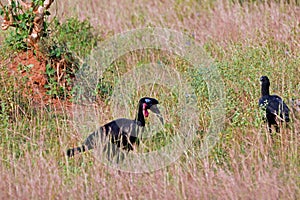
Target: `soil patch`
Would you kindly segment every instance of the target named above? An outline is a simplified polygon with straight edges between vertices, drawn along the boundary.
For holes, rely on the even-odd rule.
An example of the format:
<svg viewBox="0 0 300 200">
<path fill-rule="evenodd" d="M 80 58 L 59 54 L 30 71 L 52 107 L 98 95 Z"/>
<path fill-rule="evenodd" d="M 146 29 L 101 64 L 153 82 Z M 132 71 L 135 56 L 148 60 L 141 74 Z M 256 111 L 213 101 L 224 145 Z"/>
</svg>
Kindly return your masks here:
<svg viewBox="0 0 300 200">
<path fill-rule="evenodd" d="M 72 104 L 69 99 L 62 100 L 58 98 L 53 98 L 47 95 L 47 90 L 45 87 L 47 83 L 46 66 L 47 62 L 43 56 L 34 55 L 33 51 L 25 51 L 27 52 L 22 52 L 13 58 L 13 61 L 7 65 L 9 75 L 16 77 L 16 88 L 22 88 L 22 95 L 27 98 L 29 98 L 35 107 L 53 106 L 56 110 L 69 109 L 71 108 Z M 25 85 L 21 87 L 20 83 Z"/>
<path fill-rule="evenodd" d="M 70 98 L 64 99 L 54 98 L 47 94 L 47 89 L 44 87 L 47 85 L 48 81 L 46 74 L 46 70 L 47 60 L 41 55 L 36 55 L 31 51 L 30 51 L 20 53 L 13 57 L 9 63 L 5 65 L 10 76 L 14 76 L 16 81 L 15 82 L 15 87 L 19 89 L 20 92 L 24 97 L 29 99 L 31 103 L 30 105 L 36 108 L 46 108 L 58 113 L 63 113 L 67 114 L 72 117 L 72 112 L 74 108 L 81 108 L 82 110 L 91 109 L 88 107 L 92 105 L 83 105 L 73 104 Z M 104 109 L 106 113 L 110 110 L 105 103 L 98 98 L 93 105 L 97 111 L 99 108 L 100 110 Z"/>
</svg>

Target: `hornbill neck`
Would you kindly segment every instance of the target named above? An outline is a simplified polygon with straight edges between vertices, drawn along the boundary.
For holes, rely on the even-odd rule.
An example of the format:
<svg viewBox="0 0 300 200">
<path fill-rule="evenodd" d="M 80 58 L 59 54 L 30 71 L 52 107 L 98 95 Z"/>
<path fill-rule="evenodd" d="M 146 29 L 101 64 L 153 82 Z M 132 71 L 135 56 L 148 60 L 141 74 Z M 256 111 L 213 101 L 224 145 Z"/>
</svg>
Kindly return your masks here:
<svg viewBox="0 0 300 200">
<path fill-rule="evenodd" d="M 261 95 L 263 96 L 271 94 L 269 92 L 269 88 L 270 84 L 268 83 L 262 83 L 261 90 Z"/>
<path fill-rule="evenodd" d="M 135 121 L 140 122 L 140 126 L 145 126 L 145 120 L 143 112 L 143 105 L 141 104 L 139 104 L 137 116 L 136 115 Z"/>
</svg>

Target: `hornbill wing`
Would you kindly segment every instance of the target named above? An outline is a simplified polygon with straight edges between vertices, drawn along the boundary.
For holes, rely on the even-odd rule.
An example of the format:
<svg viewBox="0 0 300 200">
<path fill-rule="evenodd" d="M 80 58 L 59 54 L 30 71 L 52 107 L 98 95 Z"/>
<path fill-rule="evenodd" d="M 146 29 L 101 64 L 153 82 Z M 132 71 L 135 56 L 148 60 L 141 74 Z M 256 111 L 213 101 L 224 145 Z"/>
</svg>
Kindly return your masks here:
<svg viewBox="0 0 300 200">
<path fill-rule="evenodd" d="M 121 136 L 128 136 L 137 137 L 138 133 L 137 127 L 138 128 L 136 121 L 124 118 L 120 118 L 112 121 L 99 128 L 88 136 L 84 143 L 88 150 L 92 149 L 97 145 L 99 145 L 99 142 L 106 143 L 105 139 L 111 138 L 114 141 L 119 141 Z"/>
<path fill-rule="evenodd" d="M 86 139 L 83 144 L 88 150 L 93 149 L 100 141 L 100 139 L 104 139 L 105 138 L 105 134 L 104 133 L 105 129 L 103 125 L 102 127 L 100 127 L 95 131 L 89 135 Z"/>
<path fill-rule="evenodd" d="M 265 96 L 259 99 L 259 106 L 264 109 L 265 109 L 267 114 L 272 114 L 281 118 L 283 118 L 284 121 L 289 122 L 289 111 L 290 111 L 288 107 L 279 96 L 275 95 L 270 95 L 272 96 Z"/>
<path fill-rule="evenodd" d="M 284 119 L 287 123 L 289 120 L 289 113 L 290 109 L 288 107 L 280 97 L 276 95 L 271 95 L 269 99 L 270 99 L 268 104 L 267 107 L 267 111 L 273 114 L 278 115 L 284 118 Z"/>
<path fill-rule="evenodd" d="M 263 97 L 262 96 L 259 100 L 259 107 L 263 108 L 267 108 L 266 107 L 268 103 L 267 99 Z"/>
<path fill-rule="evenodd" d="M 137 121 L 124 118 L 120 118 L 120 119 L 115 120 L 110 123 L 109 126 L 111 130 L 111 134 L 115 137 L 120 137 L 120 135 L 125 136 L 130 136 L 137 137 L 138 135 L 139 129 L 138 131 L 139 126 Z"/>
<path fill-rule="evenodd" d="M 270 98 L 270 96 L 265 96 L 259 99 L 259 107 L 266 111 L 266 113 L 268 113 L 272 114 L 277 113 L 275 108 L 276 108 L 276 107 Z M 277 107 L 278 109 L 278 104 Z"/>
</svg>

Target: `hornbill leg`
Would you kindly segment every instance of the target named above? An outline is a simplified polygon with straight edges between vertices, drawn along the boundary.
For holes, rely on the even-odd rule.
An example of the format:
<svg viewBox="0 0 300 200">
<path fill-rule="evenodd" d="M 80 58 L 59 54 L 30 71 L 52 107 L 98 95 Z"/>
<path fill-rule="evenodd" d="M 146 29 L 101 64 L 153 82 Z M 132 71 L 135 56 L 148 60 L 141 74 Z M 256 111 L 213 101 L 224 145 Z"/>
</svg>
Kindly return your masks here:
<svg viewBox="0 0 300 200">
<path fill-rule="evenodd" d="M 278 124 L 274 125 L 277 133 L 281 132 L 280 131 L 280 129 L 278 125 L 276 125 Z"/>
<path fill-rule="evenodd" d="M 68 157 L 72 157 L 76 154 L 81 152 L 85 152 L 86 150 L 86 148 L 83 144 L 81 147 L 77 147 L 70 149 L 67 150 L 67 155 Z"/>
<path fill-rule="evenodd" d="M 272 133 L 271 123 L 268 123 L 267 127 L 270 133 Z"/>
</svg>

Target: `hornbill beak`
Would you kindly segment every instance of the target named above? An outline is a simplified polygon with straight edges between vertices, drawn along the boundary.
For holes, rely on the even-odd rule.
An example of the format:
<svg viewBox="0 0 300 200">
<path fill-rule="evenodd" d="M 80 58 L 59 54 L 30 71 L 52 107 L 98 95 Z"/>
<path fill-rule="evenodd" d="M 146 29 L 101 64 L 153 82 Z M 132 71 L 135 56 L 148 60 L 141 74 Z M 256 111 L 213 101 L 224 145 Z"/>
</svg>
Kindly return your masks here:
<svg viewBox="0 0 300 200">
<path fill-rule="evenodd" d="M 150 108 L 151 111 L 156 114 L 156 115 L 159 119 L 164 126 L 164 121 L 162 116 L 157 106 L 158 105 L 152 105 Z"/>
</svg>

